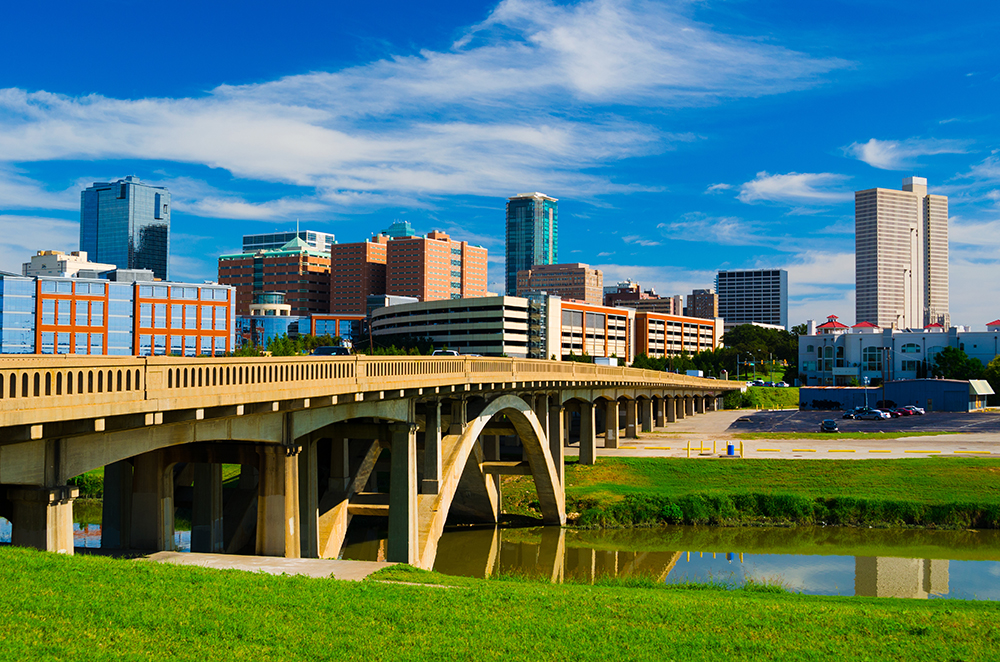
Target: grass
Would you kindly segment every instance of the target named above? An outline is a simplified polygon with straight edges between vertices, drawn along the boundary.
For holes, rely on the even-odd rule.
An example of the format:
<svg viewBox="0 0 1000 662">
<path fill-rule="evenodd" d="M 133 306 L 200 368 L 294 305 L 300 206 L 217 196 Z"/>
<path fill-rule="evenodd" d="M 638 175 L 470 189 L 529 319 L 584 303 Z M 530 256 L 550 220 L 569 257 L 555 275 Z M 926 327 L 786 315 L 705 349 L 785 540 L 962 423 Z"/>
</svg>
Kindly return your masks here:
<svg viewBox="0 0 1000 662">
<path fill-rule="evenodd" d="M 550 585 L 535 582 L 468 580 L 456 589 L 411 584 L 440 584 L 444 578 L 428 572 L 394 570 L 360 583 L 172 566 L 95 557 L 68 557 L 6 547 L 0 551 L 0 568 L 8 584 L 0 599 L 0 631 L 5 659 L 64 659 L 285 660 L 348 659 L 466 660 L 755 659 L 810 660 L 832 659 L 993 660 L 1000 643 L 1000 609 L 989 603 L 805 596 L 770 590 L 728 590 L 714 586 L 665 589 L 648 585 Z"/>
<path fill-rule="evenodd" d="M 810 432 L 756 432 L 736 433 L 731 436 L 736 439 L 749 440 L 763 439 L 767 440 L 800 439 L 821 439 L 826 440 L 849 439 L 876 440 L 895 439 L 909 437 L 931 436 L 964 434 L 960 432 L 950 431 L 937 431 L 916 430 L 912 431 L 892 432 L 844 432 L 832 433 Z"/>
<path fill-rule="evenodd" d="M 566 464 L 567 511 L 579 511 L 581 526 L 624 526 L 670 523 L 705 524 L 790 523 L 832 523 L 837 524 L 939 526 L 951 528 L 999 528 L 1000 520 L 1000 460 L 973 458 L 943 458 L 851 461 L 750 459 L 738 461 L 693 461 L 671 458 L 603 458 L 595 465 Z M 531 480 L 521 476 L 504 478 L 504 510 L 509 513 L 537 516 L 537 500 Z"/>
<path fill-rule="evenodd" d="M 728 392 L 724 395 L 725 409 L 740 409 L 744 408 L 763 409 L 799 409 L 799 387 L 793 387 L 778 388 L 774 387 L 749 387 L 745 393 L 738 391 Z"/>
</svg>

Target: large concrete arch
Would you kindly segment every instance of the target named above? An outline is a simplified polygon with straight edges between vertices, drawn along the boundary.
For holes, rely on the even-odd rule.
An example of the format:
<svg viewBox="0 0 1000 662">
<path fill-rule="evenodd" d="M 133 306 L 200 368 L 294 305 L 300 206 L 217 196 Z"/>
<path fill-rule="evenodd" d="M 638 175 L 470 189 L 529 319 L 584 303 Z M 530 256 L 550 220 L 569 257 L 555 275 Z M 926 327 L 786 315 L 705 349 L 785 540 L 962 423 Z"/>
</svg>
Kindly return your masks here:
<svg viewBox="0 0 1000 662">
<path fill-rule="evenodd" d="M 546 523 L 563 525 L 566 521 L 564 487 L 560 482 L 547 443 L 547 437 L 531 406 L 521 398 L 513 395 L 503 395 L 492 400 L 480 414 L 468 424 L 452 445 L 444 464 L 440 489 L 437 495 L 421 495 L 418 507 L 419 519 L 418 565 L 423 568 L 432 568 L 441 536 L 456 489 L 481 432 L 493 417 L 499 414 L 505 415 L 515 429 L 523 444 L 539 498 L 543 519 Z M 493 487 L 487 480 L 488 489 Z"/>
</svg>

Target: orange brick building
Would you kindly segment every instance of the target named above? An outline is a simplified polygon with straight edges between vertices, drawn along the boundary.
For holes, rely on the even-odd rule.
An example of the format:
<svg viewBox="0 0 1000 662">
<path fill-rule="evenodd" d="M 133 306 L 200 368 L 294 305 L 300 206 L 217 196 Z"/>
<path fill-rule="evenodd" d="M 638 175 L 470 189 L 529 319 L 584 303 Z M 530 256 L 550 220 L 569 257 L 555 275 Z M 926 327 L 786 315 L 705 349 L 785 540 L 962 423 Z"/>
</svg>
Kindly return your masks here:
<svg viewBox="0 0 1000 662">
<path fill-rule="evenodd" d="M 300 316 L 328 312 L 330 297 L 330 254 L 316 249 L 297 237 L 279 249 L 226 255 L 219 256 L 219 282 L 236 288 L 236 315 L 248 316 L 255 292 L 282 292 L 285 303 L 291 306 L 291 316 Z"/>
<path fill-rule="evenodd" d="M 366 315 L 366 299 L 369 294 L 386 294 L 387 252 L 388 235 L 380 234 L 367 241 L 333 245 L 330 252 L 329 299 L 327 312 L 333 314 Z"/>
<path fill-rule="evenodd" d="M 429 301 L 459 298 L 484 297 L 487 292 L 487 252 L 485 248 L 472 246 L 465 242 L 453 241 L 445 232 L 433 231 L 423 237 L 415 236 L 398 237 L 388 241 L 386 264 L 386 285 L 385 294 L 415 297 L 422 301 Z"/>
</svg>

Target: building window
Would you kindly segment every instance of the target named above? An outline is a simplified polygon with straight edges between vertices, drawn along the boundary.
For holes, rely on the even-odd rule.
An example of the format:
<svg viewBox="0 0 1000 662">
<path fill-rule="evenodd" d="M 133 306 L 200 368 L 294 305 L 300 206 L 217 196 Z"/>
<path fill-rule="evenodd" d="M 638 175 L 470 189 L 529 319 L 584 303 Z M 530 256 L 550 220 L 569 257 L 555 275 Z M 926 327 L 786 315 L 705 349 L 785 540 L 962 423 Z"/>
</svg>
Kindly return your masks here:
<svg viewBox="0 0 1000 662">
<path fill-rule="evenodd" d="M 862 355 L 862 368 L 866 371 L 878 371 L 882 370 L 882 347 L 864 347 Z"/>
<path fill-rule="evenodd" d="M 901 349 L 901 353 L 920 353 L 920 345 L 913 343 L 908 343 L 903 345 Z"/>
</svg>

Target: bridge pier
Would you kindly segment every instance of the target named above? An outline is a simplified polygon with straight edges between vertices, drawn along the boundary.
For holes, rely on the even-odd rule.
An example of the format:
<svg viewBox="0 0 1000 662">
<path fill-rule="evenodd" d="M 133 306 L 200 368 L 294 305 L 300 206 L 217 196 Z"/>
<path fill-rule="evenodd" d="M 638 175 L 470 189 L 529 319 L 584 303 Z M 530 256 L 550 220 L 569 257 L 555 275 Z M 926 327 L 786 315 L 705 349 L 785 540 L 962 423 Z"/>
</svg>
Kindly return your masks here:
<svg viewBox="0 0 1000 662">
<path fill-rule="evenodd" d="M 417 486 L 416 455 L 416 424 L 396 423 L 390 425 L 391 437 L 391 462 L 387 561 L 417 565 L 419 557 L 418 540 Z"/>
<path fill-rule="evenodd" d="M 625 438 L 630 439 L 638 439 L 637 428 L 637 408 L 638 404 L 636 400 L 630 398 L 625 402 L 626 425 L 625 432 L 626 430 Z"/>
<path fill-rule="evenodd" d="M 549 424 L 548 428 L 549 446 L 555 470 L 560 484 L 564 484 L 565 468 L 564 434 L 565 430 L 563 419 L 565 413 L 564 408 L 560 405 L 552 405 L 549 410 Z"/>
<path fill-rule="evenodd" d="M 300 519 L 298 496 L 299 487 L 298 460 L 285 445 L 267 444 L 259 447 L 260 464 L 258 492 L 256 554 L 264 556 L 279 556 L 289 558 L 299 558 L 301 554 Z"/>
<path fill-rule="evenodd" d="M 23 487 L 9 488 L 7 495 L 13 506 L 11 544 L 71 555 L 74 553 L 73 532 L 73 500 L 79 496 L 79 489 L 72 486 L 64 485 L 53 487 Z"/>
<path fill-rule="evenodd" d="M 299 489 L 298 496 L 300 512 L 300 553 L 303 558 L 319 558 L 319 540 L 318 536 L 319 518 L 319 473 L 318 440 L 311 437 L 305 440 L 297 457 L 298 461 Z"/>
<path fill-rule="evenodd" d="M 666 420 L 669 424 L 677 421 L 677 398 L 674 396 L 668 396 L 665 398 Z"/>
<path fill-rule="evenodd" d="M 441 400 L 432 400 L 426 404 L 424 459 L 423 478 L 421 484 L 421 494 L 437 494 L 440 488 L 440 482 L 442 469 L 441 446 L 442 442 L 441 419 Z M 455 418 L 453 406 L 453 423 Z"/>
<path fill-rule="evenodd" d="M 127 459 L 108 464 L 104 470 L 101 533 L 101 549 L 128 549 L 131 545 L 131 532 L 133 469 L 132 465 Z"/>
<path fill-rule="evenodd" d="M 604 448 L 618 448 L 619 424 L 619 418 L 618 401 L 613 399 L 607 401 L 605 416 L 605 439 Z"/>
<path fill-rule="evenodd" d="M 676 420 L 683 420 L 686 415 L 686 398 L 682 396 L 676 396 L 675 400 Z"/>
<path fill-rule="evenodd" d="M 695 398 L 689 396 L 684 398 L 685 412 L 685 416 L 693 416 L 695 413 Z"/>
<path fill-rule="evenodd" d="M 194 467 L 191 544 L 191 552 L 220 553 L 224 552 L 223 522 L 222 464 L 197 463 Z"/>
<path fill-rule="evenodd" d="M 596 447 L 595 404 L 588 402 L 580 404 L 580 441 L 579 460 L 580 464 L 591 465 L 595 464 L 596 452 Z"/>
<path fill-rule="evenodd" d="M 647 433 L 652 432 L 653 426 L 653 401 L 647 398 L 642 401 L 641 420 L 641 431 Z"/>
<path fill-rule="evenodd" d="M 665 427 L 665 420 L 666 416 L 665 412 L 667 399 L 664 397 L 657 397 L 655 405 L 655 427 L 661 428 Z"/>
<path fill-rule="evenodd" d="M 174 486 L 173 465 L 166 462 L 163 451 L 152 451 L 138 455 L 134 459 L 132 502 L 131 538 L 129 547 L 137 550 L 171 551 L 175 549 L 174 538 Z"/>
<path fill-rule="evenodd" d="M 700 395 L 694 397 L 695 412 L 703 415 L 706 411 L 705 401 L 705 397 Z"/>
</svg>

